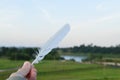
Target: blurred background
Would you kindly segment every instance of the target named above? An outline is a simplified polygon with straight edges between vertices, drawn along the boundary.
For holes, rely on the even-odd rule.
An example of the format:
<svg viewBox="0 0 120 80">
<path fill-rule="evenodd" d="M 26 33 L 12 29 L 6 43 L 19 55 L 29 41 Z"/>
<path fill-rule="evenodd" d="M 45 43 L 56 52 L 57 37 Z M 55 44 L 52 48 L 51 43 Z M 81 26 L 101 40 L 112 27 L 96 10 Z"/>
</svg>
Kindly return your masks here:
<svg viewBox="0 0 120 80">
<path fill-rule="evenodd" d="M 120 80 L 120 42 L 120 10 L 119 0 L 62 0 L 19 0 L 0 0 L 0 80 L 6 79 L 10 74 L 18 69 L 22 65 L 24 61 L 28 60 L 32 62 L 36 55 L 36 53 L 41 46 L 65 24 L 70 24 L 71 28 L 70 32 L 68 34 L 56 48 L 45 57 L 45 59 L 38 64 L 35 65 L 38 71 L 37 79 L 46 80 L 103 80 Z"/>
</svg>

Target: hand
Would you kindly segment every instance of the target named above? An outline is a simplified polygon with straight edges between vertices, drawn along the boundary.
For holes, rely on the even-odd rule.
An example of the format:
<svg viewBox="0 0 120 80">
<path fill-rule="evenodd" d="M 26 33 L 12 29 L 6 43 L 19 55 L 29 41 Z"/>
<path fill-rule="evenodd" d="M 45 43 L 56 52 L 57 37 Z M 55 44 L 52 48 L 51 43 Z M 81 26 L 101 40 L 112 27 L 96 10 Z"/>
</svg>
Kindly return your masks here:
<svg viewBox="0 0 120 80">
<path fill-rule="evenodd" d="M 10 75 L 10 77 L 19 76 L 26 78 L 28 80 L 36 80 L 36 74 L 37 76 L 36 70 L 33 65 L 29 62 L 26 61 L 26 63 L 25 61 L 22 67 L 23 68 L 21 68 L 16 72 Z"/>
</svg>

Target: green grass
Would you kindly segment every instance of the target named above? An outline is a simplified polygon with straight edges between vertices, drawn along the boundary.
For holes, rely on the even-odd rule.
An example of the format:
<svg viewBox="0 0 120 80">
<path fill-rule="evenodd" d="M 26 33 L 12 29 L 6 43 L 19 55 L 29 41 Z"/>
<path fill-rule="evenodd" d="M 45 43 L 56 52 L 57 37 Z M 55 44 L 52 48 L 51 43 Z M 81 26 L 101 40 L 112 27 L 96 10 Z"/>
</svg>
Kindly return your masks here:
<svg viewBox="0 0 120 80">
<path fill-rule="evenodd" d="M 83 64 L 72 62 L 68 61 L 70 62 L 66 62 L 50 61 L 43 61 L 43 62 L 37 65 L 36 66 L 36 67 L 38 71 L 38 80 L 49 80 L 47 79 L 52 80 L 120 80 L 120 69 L 118 68 L 102 67 L 104 66 L 93 64 Z"/>
<path fill-rule="evenodd" d="M 24 61 L 13 61 L 5 59 L 0 59 L 0 69 L 6 69 L 19 67 L 23 64 Z"/>
<path fill-rule="evenodd" d="M 41 63 L 35 65 L 35 66 L 37 70 L 37 80 L 120 80 L 120 68 L 119 68 L 104 66 L 96 64 L 82 64 L 70 61 L 64 61 L 66 62 L 58 61 L 44 61 L 40 62 Z M 13 68 L 20 67 L 23 63 L 25 61 L 12 61 L 1 59 L 0 60 L 0 69 Z M 1 72 L 0 73 L 0 80 L 4 80 L 13 72 L 17 70 L 9 70 L 11 71 Z"/>
</svg>

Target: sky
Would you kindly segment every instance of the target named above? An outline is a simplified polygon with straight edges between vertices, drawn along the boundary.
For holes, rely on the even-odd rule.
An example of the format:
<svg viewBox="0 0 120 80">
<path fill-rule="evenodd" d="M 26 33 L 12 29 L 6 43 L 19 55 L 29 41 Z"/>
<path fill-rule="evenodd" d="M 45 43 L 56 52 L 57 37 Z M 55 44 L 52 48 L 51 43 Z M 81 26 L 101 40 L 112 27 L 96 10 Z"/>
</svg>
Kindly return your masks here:
<svg viewBox="0 0 120 80">
<path fill-rule="evenodd" d="M 92 43 L 92 44 L 100 46 L 114 46 L 120 44 L 120 4 L 119 6 L 120 0 L 0 0 L 0 46 L 23 46 L 21 47 L 27 46 L 34 47 L 38 47 L 42 45 L 53 35 L 63 26 L 68 23 L 71 27 L 71 29 L 67 36 L 60 42 L 59 47 L 69 47 L 78 46 L 82 44 L 83 44 L 87 45 Z"/>
</svg>

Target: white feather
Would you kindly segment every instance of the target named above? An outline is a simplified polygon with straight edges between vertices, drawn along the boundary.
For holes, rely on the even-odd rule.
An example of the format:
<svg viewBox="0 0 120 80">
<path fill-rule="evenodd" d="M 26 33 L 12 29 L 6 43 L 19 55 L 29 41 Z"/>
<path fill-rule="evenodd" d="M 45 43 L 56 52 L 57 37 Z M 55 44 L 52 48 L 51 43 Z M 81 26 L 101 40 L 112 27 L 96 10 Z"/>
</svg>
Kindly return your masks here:
<svg viewBox="0 0 120 80">
<path fill-rule="evenodd" d="M 42 49 L 39 49 L 38 56 L 37 54 L 36 59 L 31 63 L 33 64 L 37 63 L 43 59 L 52 49 L 57 47 L 58 43 L 65 37 L 68 32 L 69 32 L 70 28 L 69 24 L 67 24 L 61 29 L 52 37 L 40 48 Z"/>
</svg>

